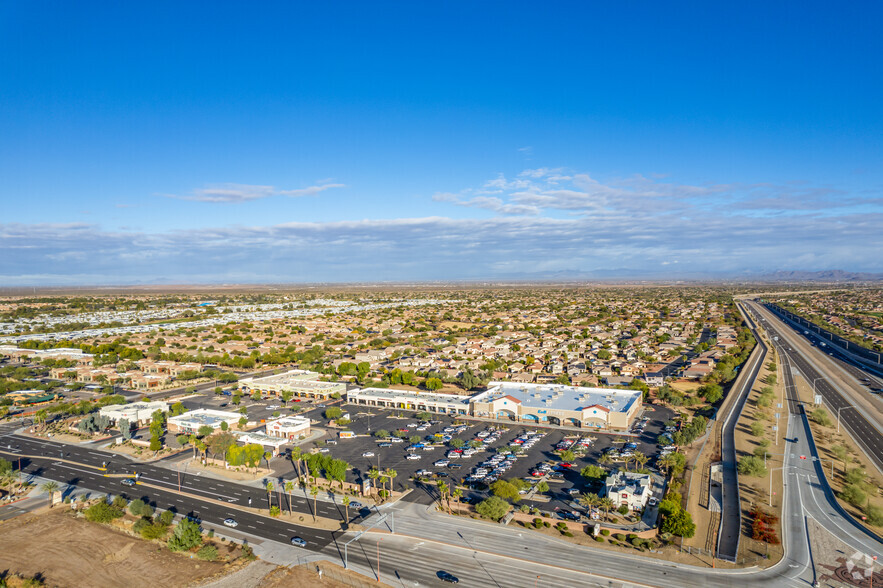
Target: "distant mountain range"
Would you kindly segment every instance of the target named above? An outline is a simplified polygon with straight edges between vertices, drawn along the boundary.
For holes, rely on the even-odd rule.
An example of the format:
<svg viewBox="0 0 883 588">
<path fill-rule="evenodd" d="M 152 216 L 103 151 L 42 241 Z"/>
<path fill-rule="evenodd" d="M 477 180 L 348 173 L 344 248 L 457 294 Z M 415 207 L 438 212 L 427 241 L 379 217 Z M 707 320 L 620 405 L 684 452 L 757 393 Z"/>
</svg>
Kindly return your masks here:
<svg viewBox="0 0 883 588">
<path fill-rule="evenodd" d="M 809 282 L 852 282 L 883 281 L 883 273 L 873 273 L 851 272 L 840 270 L 828 270 L 811 272 L 805 271 L 792 271 L 780 270 L 773 273 L 755 277 L 754 279 L 761 281 Z"/>
</svg>

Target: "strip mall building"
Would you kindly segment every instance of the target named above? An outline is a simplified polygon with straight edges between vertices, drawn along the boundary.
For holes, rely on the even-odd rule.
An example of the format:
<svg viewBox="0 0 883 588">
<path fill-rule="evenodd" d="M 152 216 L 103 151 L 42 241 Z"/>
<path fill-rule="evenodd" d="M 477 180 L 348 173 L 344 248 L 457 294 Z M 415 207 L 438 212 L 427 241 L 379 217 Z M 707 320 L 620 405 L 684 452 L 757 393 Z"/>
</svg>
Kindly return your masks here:
<svg viewBox="0 0 883 588">
<path fill-rule="evenodd" d="M 347 395 L 348 403 L 450 414 L 462 414 L 492 420 L 510 420 L 514 422 L 569 426 L 592 429 L 611 430 L 627 430 L 640 412 L 643 398 L 640 390 L 577 387 L 553 384 L 526 384 L 507 382 L 490 382 L 487 390 L 472 396 L 467 396 L 388 389 L 369 388 L 349 391 Z"/>
</svg>

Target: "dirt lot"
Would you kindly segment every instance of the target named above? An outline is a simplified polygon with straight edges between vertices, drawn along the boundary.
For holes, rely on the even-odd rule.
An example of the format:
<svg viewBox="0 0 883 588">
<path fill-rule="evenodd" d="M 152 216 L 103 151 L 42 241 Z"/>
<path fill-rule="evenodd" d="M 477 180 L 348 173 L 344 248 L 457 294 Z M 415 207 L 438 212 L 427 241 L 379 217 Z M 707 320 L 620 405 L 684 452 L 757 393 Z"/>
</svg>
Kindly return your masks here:
<svg viewBox="0 0 883 588">
<path fill-rule="evenodd" d="M 65 587 L 100 586 L 104 587 L 159 586 L 176 587 L 189 585 L 224 572 L 225 564 L 195 560 L 173 553 L 152 543 L 128 536 L 109 527 L 77 519 L 64 509 L 57 508 L 44 514 L 29 514 L 1 523 L 0 530 L 4 546 L 0 553 L 0 570 L 28 577 L 40 575 L 47 585 Z"/>
</svg>

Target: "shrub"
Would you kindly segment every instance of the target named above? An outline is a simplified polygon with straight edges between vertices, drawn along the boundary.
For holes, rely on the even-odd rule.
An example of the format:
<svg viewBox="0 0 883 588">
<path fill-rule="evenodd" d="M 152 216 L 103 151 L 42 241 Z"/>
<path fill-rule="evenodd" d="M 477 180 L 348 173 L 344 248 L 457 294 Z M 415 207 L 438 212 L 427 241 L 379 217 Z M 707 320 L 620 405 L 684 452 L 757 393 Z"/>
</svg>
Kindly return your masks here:
<svg viewBox="0 0 883 588">
<path fill-rule="evenodd" d="M 170 525 L 174 519 L 174 512 L 170 510 L 167 510 L 162 512 L 159 516 L 159 522 L 166 526 Z"/>
<path fill-rule="evenodd" d="M 833 424 L 828 413 L 825 409 L 820 407 L 815 410 L 811 412 L 811 419 L 817 423 L 822 426 L 829 427 Z"/>
<path fill-rule="evenodd" d="M 217 548 L 212 545 L 204 545 L 196 554 L 199 559 L 205 561 L 214 561 L 218 558 L 218 553 Z"/>
<path fill-rule="evenodd" d="M 129 510 L 131 514 L 137 516 L 141 516 L 143 507 L 144 509 L 145 503 L 140 499 L 134 499 L 129 505 Z"/>
<path fill-rule="evenodd" d="M 751 513 L 753 517 L 752 528 L 752 538 L 756 540 L 765 542 L 772 545 L 776 545 L 780 543 L 775 527 L 779 519 L 775 514 L 768 513 L 756 506 Z"/>
<path fill-rule="evenodd" d="M 614 538 L 618 541 L 625 541 L 625 535 L 621 533 L 616 533 L 615 535 L 614 533 Z"/>
<path fill-rule="evenodd" d="M 873 505 L 868 505 L 864 512 L 868 523 L 874 526 L 883 526 L 883 509 Z"/>
<path fill-rule="evenodd" d="M 860 507 L 866 503 L 867 496 L 864 490 L 858 484 L 848 484 L 841 493 L 840 497 L 854 506 Z"/>
<path fill-rule="evenodd" d="M 544 520 L 543 525 L 545 528 L 549 528 L 551 526 L 549 522 Z"/>
<path fill-rule="evenodd" d="M 761 436 L 764 434 L 765 428 L 763 424 L 758 421 L 753 421 L 750 426 L 750 431 L 753 436 Z"/>
<path fill-rule="evenodd" d="M 168 542 L 169 549 L 173 551 L 184 551 L 194 548 L 202 542 L 202 534 L 198 524 L 187 519 L 183 519 L 178 522 L 172 535 Z"/>
<path fill-rule="evenodd" d="M 744 475 L 758 477 L 762 477 L 766 475 L 766 468 L 764 467 L 763 460 L 753 455 L 749 456 L 743 456 L 739 461 L 737 465 L 737 470 L 739 474 Z"/>
<path fill-rule="evenodd" d="M 563 534 L 564 536 L 569 537 L 574 537 L 574 535 L 572 532 L 568 531 L 564 531 Z"/>
<path fill-rule="evenodd" d="M 124 515 L 124 511 L 120 508 L 116 506 L 112 506 L 101 500 L 84 511 L 86 519 L 92 522 L 103 523 L 107 523 Z"/>
<path fill-rule="evenodd" d="M 629 510 L 628 506 L 626 504 L 622 504 L 617 510 L 620 514 L 624 515 L 628 514 Z"/>
<path fill-rule="evenodd" d="M 610 530 L 606 529 L 603 529 L 600 531 L 601 535 L 608 536 L 610 535 Z"/>
<path fill-rule="evenodd" d="M 168 526 L 160 524 L 153 523 L 144 526 L 140 531 L 141 536 L 145 539 L 150 540 L 164 538 L 168 532 Z"/>
<path fill-rule="evenodd" d="M 602 543 L 606 540 L 603 537 L 599 536 L 598 536 L 593 539 L 597 542 Z"/>
</svg>

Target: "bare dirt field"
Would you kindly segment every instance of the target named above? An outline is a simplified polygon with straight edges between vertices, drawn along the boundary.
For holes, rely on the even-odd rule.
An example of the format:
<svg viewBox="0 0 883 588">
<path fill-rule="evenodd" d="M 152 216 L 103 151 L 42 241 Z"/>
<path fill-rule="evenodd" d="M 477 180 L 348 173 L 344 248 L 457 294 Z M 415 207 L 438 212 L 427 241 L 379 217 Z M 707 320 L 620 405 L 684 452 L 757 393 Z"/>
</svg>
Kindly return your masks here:
<svg viewBox="0 0 883 588">
<path fill-rule="evenodd" d="M 4 547 L 0 552 L 0 569 L 27 577 L 40 576 L 48 586 L 71 587 L 94 586 L 128 588 L 134 586 L 157 586 L 172 587 L 187 586 L 226 572 L 226 564 L 201 561 L 173 553 L 156 544 L 131 537 L 110 527 L 77 519 L 64 509 L 57 508 L 42 514 L 28 514 L 3 522 L 0 526 Z"/>
</svg>

